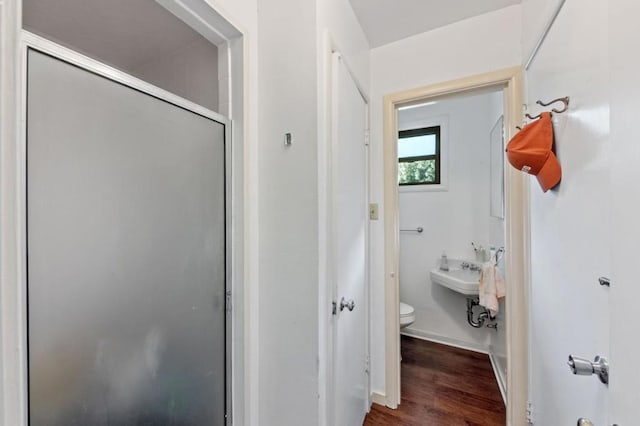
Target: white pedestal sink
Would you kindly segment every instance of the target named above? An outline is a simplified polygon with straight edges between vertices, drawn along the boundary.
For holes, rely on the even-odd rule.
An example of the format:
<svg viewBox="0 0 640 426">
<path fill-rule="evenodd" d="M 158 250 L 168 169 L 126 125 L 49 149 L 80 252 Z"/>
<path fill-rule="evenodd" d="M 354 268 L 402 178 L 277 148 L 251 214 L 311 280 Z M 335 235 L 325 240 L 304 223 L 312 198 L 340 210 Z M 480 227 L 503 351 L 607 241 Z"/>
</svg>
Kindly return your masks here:
<svg viewBox="0 0 640 426">
<path fill-rule="evenodd" d="M 462 269 L 461 264 L 465 262 L 479 267 L 481 264 L 473 261 L 453 259 L 448 259 L 449 271 L 443 271 L 436 267 L 430 271 L 430 275 L 432 282 L 467 296 L 477 296 L 479 293 L 479 284 L 480 272 L 468 269 Z"/>
</svg>

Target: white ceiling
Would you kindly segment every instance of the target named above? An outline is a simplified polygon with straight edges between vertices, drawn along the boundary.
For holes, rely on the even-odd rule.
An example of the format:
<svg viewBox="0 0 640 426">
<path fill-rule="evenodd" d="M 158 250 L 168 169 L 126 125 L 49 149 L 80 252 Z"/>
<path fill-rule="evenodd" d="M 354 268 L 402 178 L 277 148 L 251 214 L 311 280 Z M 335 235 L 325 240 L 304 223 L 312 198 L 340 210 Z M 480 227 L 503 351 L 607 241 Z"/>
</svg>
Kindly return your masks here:
<svg viewBox="0 0 640 426">
<path fill-rule="evenodd" d="M 124 70 L 130 71 L 157 58 L 163 57 L 202 37 L 188 26 L 153 0 L 23 0 L 23 18 L 25 28 L 94 57 Z"/>
<path fill-rule="evenodd" d="M 512 5 L 521 3 L 521 0 L 350 0 L 351 4 L 372 48 L 376 47 L 462 20 Z"/>
</svg>

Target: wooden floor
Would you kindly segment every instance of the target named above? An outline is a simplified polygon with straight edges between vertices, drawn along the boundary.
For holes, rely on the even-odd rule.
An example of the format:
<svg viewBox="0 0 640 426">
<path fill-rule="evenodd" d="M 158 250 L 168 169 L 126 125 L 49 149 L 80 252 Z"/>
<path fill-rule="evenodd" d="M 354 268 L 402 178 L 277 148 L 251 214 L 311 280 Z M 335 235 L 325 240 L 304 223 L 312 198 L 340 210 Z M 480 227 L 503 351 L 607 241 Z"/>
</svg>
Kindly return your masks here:
<svg viewBox="0 0 640 426">
<path fill-rule="evenodd" d="M 365 426 L 417 425 L 424 426 L 456 426 L 460 425 L 479 426 L 504 426 L 506 422 L 505 407 L 488 356 L 473 352 L 413 338 L 402 336 L 401 344 L 402 352 L 401 378 L 402 394 L 400 406 L 395 410 L 375 404 L 363 422 Z"/>
</svg>

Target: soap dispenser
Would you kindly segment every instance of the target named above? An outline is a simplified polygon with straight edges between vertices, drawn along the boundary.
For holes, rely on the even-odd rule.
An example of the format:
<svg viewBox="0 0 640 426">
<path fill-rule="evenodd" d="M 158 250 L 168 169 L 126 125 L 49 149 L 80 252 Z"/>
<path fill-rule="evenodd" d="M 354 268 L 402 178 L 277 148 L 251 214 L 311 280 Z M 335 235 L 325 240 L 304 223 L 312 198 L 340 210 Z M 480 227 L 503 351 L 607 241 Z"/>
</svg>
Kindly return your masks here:
<svg viewBox="0 0 640 426">
<path fill-rule="evenodd" d="M 448 261 L 447 256 L 445 252 L 443 252 L 440 262 L 440 270 L 445 271 L 449 271 Z"/>
<path fill-rule="evenodd" d="M 490 261 L 494 263 L 495 264 L 497 264 L 497 261 L 496 250 L 494 246 L 490 246 L 489 257 L 488 261 Z"/>
</svg>

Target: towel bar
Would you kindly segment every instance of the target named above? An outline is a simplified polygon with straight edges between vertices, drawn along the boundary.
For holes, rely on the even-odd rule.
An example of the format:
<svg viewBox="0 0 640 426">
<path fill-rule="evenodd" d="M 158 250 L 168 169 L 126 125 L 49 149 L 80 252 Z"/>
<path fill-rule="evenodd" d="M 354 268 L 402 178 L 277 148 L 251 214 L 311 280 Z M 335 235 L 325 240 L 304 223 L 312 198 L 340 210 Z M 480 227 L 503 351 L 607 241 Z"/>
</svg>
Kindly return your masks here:
<svg viewBox="0 0 640 426">
<path fill-rule="evenodd" d="M 418 227 L 414 229 L 400 229 L 401 232 L 413 232 L 422 233 L 424 229 L 422 227 Z"/>
</svg>

